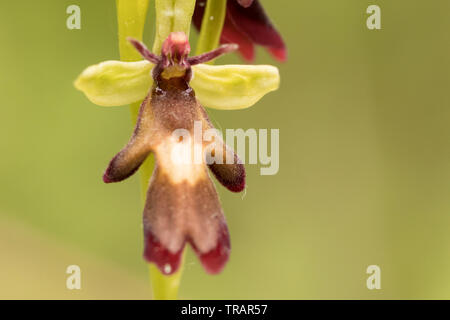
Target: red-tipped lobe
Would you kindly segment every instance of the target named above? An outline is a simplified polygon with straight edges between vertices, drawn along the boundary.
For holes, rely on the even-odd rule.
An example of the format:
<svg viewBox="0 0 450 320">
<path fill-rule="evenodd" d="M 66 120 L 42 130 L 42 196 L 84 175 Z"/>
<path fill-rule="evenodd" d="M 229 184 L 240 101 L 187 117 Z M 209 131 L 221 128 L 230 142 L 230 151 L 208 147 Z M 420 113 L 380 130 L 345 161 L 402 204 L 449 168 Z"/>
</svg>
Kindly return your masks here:
<svg viewBox="0 0 450 320">
<path fill-rule="evenodd" d="M 220 227 L 219 234 L 216 247 L 211 250 L 207 252 L 203 252 L 199 251 L 195 244 L 191 242 L 193 248 L 200 260 L 206 272 L 213 274 L 217 274 L 221 272 L 225 266 L 229 258 L 230 253 L 231 249 L 230 238 L 227 226 L 225 223 L 222 223 Z"/>
<path fill-rule="evenodd" d="M 159 270 L 164 274 L 169 275 L 175 273 L 179 269 L 181 262 L 182 253 L 184 248 L 184 244 L 177 252 L 173 253 L 163 246 L 156 238 L 151 231 L 146 230 L 144 235 L 145 239 L 144 248 L 144 259 L 150 263 L 155 263 Z"/>
</svg>

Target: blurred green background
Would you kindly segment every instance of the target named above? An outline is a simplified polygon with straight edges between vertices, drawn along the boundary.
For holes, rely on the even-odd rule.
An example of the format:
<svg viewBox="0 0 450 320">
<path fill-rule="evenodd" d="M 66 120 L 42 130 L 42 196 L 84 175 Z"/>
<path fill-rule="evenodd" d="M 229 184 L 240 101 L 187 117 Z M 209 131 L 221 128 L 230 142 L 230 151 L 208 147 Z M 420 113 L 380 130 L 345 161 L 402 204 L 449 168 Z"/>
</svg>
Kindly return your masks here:
<svg viewBox="0 0 450 320">
<path fill-rule="evenodd" d="M 220 128 L 280 128 L 280 172 L 274 176 L 260 176 L 258 165 L 248 165 L 248 186 L 245 196 L 230 193 L 218 186 L 232 237 L 232 256 L 224 272 L 218 276 L 206 275 L 190 248 L 179 297 L 197 299 L 311 299 L 450 298 L 450 54 L 450 2 L 442 0 L 425 1 L 303 0 L 261 1 L 286 40 L 289 50 L 289 62 L 279 65 L 282 81 L 280 90 L 270 94 L 252 108 L 239 111 L 208 111 Z M 146 267 L 142 258 L 141 201 L 137 175 L 121 184 L 105 185 L 100 179 L 108 161 L 127 142 L 132 129 L 128 107 L 102 108 L 91 103 L 73 87 L 73 81 L 86 66 L 105 60 L 118 59 L 117 30 L 114 1 L 0 1 L 0 96 L 1 100 L 0 127 L 0 298 L 151 298 Z M 66 266 L 79 264 L 82 271 L 82 291 L 70 291 L 65 288 Z M 380 5 L 382 12 L 382 30 L 372 32 L 366 28 L 366 8 L 371 4 Z M 381 266 L 381 290 L 367 290 L 366 285 L 366 267 L 373 264 Z M 66 9 L 71 3 L 81 6 L 82 30 L 68 30 Z M 144 40 L 151 44 L 154 31 L 154 13 L 152 0 Z M 259 49 L 256 63 L 275 63 L 264 50 Z M 240 63 L 238 56 L 222 57 L 219 63 Z M 192 44 L 198 35 L 192 32 Z"/>
</svg>

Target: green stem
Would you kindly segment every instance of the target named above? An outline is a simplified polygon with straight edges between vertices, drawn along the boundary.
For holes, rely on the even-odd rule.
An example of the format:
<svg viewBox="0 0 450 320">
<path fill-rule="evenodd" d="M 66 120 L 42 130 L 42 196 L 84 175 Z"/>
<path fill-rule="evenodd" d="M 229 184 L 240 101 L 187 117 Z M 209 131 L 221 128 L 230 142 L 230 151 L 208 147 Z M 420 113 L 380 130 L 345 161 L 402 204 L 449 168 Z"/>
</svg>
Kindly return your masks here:
<svg viewBox="0 0 450 320">
<path fill-rule="evenodd" d="M 208 0 L 206 5 L 205 12 L 203 17 L 201 30 L 196 50 L 196 55 L 206 52 L 210 51 L 218 47 L 223 26 L 225 20 L 226 12 L 226 6 L 227 0 Z"/>
<path fill-rule="evenodd" d="M 122 61 L 139 61 L 143 59 L 137 51 L 126 39 L 129 36 L 142 41 L 145 20 L 148 8 L 148 0 L 116 0 L 117 15 L 118 21 L 118 36 L 120 57 Z M 136 121 L 140 105 L 140 102 L 130 104 L 130 109 L 133 125 Z"/>
<path fill-rule="evenodd" d="M 143 59 L 140 55 L 129 43 L 126 39 L 129 36 L 142 41 L 145 19 L 148 8 L 148 0 L 116 0 L 119 36 L 119 46 L 120 56 L 122 61 L 138 61 Z M 149 264 L 152 290 L 154 299 L 177 299 L 178 289 L 181 277 L 181 270 L 172 276 L 165 276 L 155 267 Z M 141 179 L 141 187 L 142 199 L 145 199 L 149 180 L 153 171 L 154 165 L 154 160 L 153 156 L 149 156 L 141 166 L 139 170 Z M 133 125 L 136 122 L 141 102 L 137 102 L 130 105 L 130 111 Z"/>
<path fill-rule="evenodd" d="M 141 41 L 148 7 L 148 0 L 116 0 L 118 21 L 120 57 L 122 61 L 138 61 L 142 59 L 135 49 L 125 39 L 130 36 Z M 195 0 L 155 0 L 156 14 L 156 31 L 153 52 L 159 53 L 163 42 L 171 32 L 181 31 L 189 36 L 191 20 L 195 7 Z M 205 52 L 217 48 L 226 13 L 226 0 L 208 1 L 205 15 L 207 22 L 204 18 L 197 52 Z M 181 278 L 184 261 L 184 255 L 179 271 L 170 276 L 163 275 L 156 266 L 150 264 L 149 269 L 154 299 L 176 299 Z M 140 167 L 142 198 L 145 199 L 149 180 L 154 169 L 154 159 L 151 155 Z M 141 102 L 130 104 L 130 109 L 133 125 L 136 121 Z"/>
<path fill-rule="evenodd" d="M 143 60 L 141 56 L 133 46 L 127 41 L 127 37 L 132 37 L 142 42 L 146 14 L 147 14 L 149 0 L 116 0 L 118 24 L 118 36 L 120 57 L 122 61 L 138 61 Z M 153 169 L 154 163 L 152 157 L 148 157 L 139 170 L 141 178 L 141 187 L 143 198 L 145 200 L 147 185 Z M 130 112 L 133 126 L 136 122 L 141 102 L 135 102 L 130 105 Z"/>
</svg>

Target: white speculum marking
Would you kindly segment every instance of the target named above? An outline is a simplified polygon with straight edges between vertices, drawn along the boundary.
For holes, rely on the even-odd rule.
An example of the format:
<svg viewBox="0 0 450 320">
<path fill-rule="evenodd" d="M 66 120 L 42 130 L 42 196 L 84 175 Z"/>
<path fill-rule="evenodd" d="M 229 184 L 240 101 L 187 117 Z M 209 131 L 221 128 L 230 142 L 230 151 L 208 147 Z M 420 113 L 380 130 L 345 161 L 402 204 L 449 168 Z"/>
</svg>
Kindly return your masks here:
<svg viewBox="0 0 450 320">
<path fill-rule="evenodd" d="M 196 184 L 197 181 L 204 178 L 205 174 L 204 160 L 202 156 L 198 159 L 200 155 L 203 155 L 203 147 L 202 143 L 193 143 L 190 138 L 184 138 L 180 141 L 171 135 L 156 147 L 156 153 L 161 171 L 165 173 L 173 183 L 180 183 L 185 181 L 192 185 Z"/>
</svg>

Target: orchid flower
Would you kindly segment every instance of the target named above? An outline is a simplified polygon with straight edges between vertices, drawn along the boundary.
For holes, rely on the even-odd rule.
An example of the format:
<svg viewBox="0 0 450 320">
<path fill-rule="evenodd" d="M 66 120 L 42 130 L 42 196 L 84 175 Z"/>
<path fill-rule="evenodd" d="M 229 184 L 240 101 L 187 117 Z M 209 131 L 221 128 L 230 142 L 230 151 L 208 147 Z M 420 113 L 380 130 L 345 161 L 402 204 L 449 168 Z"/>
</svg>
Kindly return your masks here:
<svg viewBox="0 0 450 320">
<path fill-rule="evenodd" d="M 76 87 L 85 93 L 90 100 L 101 105 L 127 104 L 145 98 L 141 106 L 134 134 L 128 144 L 111 162 L 104 175 L 105 183 L 121 181 L 134 173 L 151 152 L 155 152 L 157 164 L 151 180 L 144 211 L 145 250 L 144 257 L 150 262 L 154 262 L 164 274 L 171 274 L 178 269 L 184 245 L 189 240 L 208 273 L 216 273 L 222 270 L 228 258 L 230 247 L 228 231 L 216 191 L 207 173 L 205 165 L 177 166 L 170 157 L 177 143 L 170 137 L 173 131 L 180 128 L 192 131 L 194 121 L 202 121 L 206 130 L 213 127 L 201 104 L 223 109 L 238 109 L 248 107 L 253 104 L 268 92 L 277 88 L 279 82 L 278 69 L 270 66 L 211 66 L 203 64 L 227 52 L 237 49 L 237 45 L 224 45 L 213 51 L 189 58 L 190 47 L 185 33 L 171 33 L 162 46 L 162 54 L 158 56 L 152 53 L 141 43 L 133 39 L 129 40 L 146 60 L 139 62 L 128 62 L 108 61 L 87 68 L 75 82 Z M 236 162 L 232 164 L 210 164 L 209 168 L 221 183 L 231 191 L 239 192 L 245 187 L 245 169 L 232 150 L 219 141 L 225 155 L 231 153 Z"/>
<path fill-rule="evenodd" d="M 230 242 L 228 230 L 215 188 L 207 173 L 206 156 L 201 156 L 199 164 L 189 159 L 181 164 L 182 153 L 173 153 L 177 150 L 186 151 L 193 155 L 196 148 L 204 149 L 201 155 L 206 155 L 206 151 L 211 143 L 203 142 L 184 141 L 173 137 L 173 133 L 180 129 L 187 130 L 190 136 L 194 136 L 195 121 L 205 128 L 199 130 L 214 128 L 203 109 L 195 97 L 195 93 L 189 85 L 192 75 L 192 66 L 209 61 L 222 54 L 237 49 L 237 45 L 224 45 L 213 51 L 189 58 L 190 47 L 186 35 L 181 32 L 173 32 L 162 45 L 162 54 L 158 56 L 150 52 L 141 42 L 131 39 L 129 40 L 145 59 L 156 65 L 152 72 L 154 83 L 150 92 L 142 104 L 133 136 L 123 150 L 116 155 L 110 163 L 102 179 L 107 183 L 122 181 L 134 173 L 152 151 L 156 158 L 156 168 L 151 179 L 144 211 L 145 257 L 147 261 L 155 263 L 164 274 L 172 274 L 178 270 L 185 243 L 190 242 L 208 273 L 220 272 L 228 259 L 230 248 Z M 240 192 L 245 188 L 245 169 L 238 157 L 219 139 L 215 142 L 218 153 L 222 154 L 220 161 L 209 164 L 209 168 L 221 183 L 231 191 Z M 232 161 L 225 161 L 228 153 Z"/>
<path fill-rule="evenodd" d="M 142 42 L 127 36 L 141 39 L 148 4 L 148 0 L 117 0 L 119 31 L 119 45 L 123 61 L 108 60 L 86 68 L 75 81 L 75 87 L 84 93 L 89 100 L 100 106 L 117 106 L 130 104 L 132 116 L 136 123 L 133 135 L 124 148 L 112 159 L 103 176 L 104 183 L 118 182 L 128 178 L 140 168 L 143 185 L 147 190 L 143 216 L 145 245 L 144 258 L 158 267 L 149 266 L 155 298 L 172 299 L 176 297 L 181 273 L 182 253 L 186 243 L 190 243 L 208 273 L 219 273 L 227 262 L 230 251 L 229 233 L 217 193 L 208 173 L 208 168 L 221 184 L 233 192 L 241 192 L 245 187 L 245 169 L 237 155 L 217 136 L 209 143 L 180 139 L 172 134 L 181 128 L 191 134 L 196 125 L 200 122 L 202 133 L 213 128 L 203 107 L 225 110 L 243 109 L 252 106 L 266 94 L 277 89 L 280 81 L 277 67 L 267 65 L 230 65 L 214 66 L 206 63 L 225 53 L 238 49 L 236 44 L 218 45 L 223 19 L 216 19 L 213 25 L 203 27 L 204 37 L 198 42 L 196 56 L 189 56 L 190 48 L 188 38 L 191 19 L 195 6 L 195 0 L 155 0 L 156 12 L 156 34 L 152 53 Z M 180 157 L 174 150 L 194 150 L 201 150 L 200 162 L 178 163 Z M 225 0 L 215 1 L 210 0 L 208 12 L 225 19 Z M 151 161 L 145 161 L 153 154 L 156 160 L 155 168 Z M 136 51 L 145 59 L 138 62 Z"/>
</svg>

